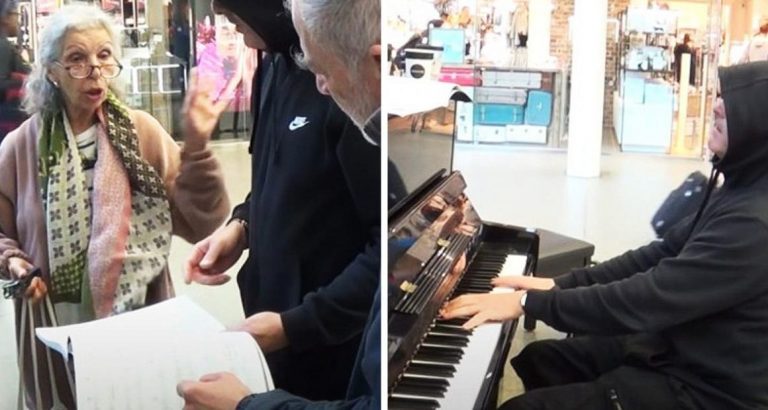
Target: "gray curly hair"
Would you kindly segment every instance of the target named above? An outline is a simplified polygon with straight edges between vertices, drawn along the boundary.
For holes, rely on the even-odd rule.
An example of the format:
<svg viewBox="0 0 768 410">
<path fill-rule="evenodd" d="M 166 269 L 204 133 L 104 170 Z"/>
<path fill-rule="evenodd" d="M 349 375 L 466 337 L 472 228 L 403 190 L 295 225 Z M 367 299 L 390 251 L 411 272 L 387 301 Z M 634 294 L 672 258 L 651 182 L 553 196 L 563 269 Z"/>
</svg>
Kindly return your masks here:
<svg viewBox="0 0 768 410">
<path fill-rule="evenodd" d="M 322 45 L 347 64 L 354 70 L 362 59 L 366 56 L 370 47 L 381 40 L 380 22 L 381 18 L 381 0 L 300 0 L 298 3 L 304 24 L 309 35 L 315 42 Z M 290 11 L 290 0 L 286 0 L 286 4 Z"/>
<path fill-rule="evenodd" d="M 38 113 L 54 113 L 60 111 L 63 107 L 63 100 L 59 91 L 48 78 L 49 67 L 61 57 L 63 40 L 69 32 L 100 28 L 105 30 L 109 35 L 115 48 L 113 52 L 116 58 L 120 58 L 120 33 L 116 28 L 111 17 L 97 7 L 81 3 L 75 3 L 64 7 L 51 16 L 41 34 L 39 42 L 39 56 L 27 80 L 25 96 L 22 103 L 23 109 L 30 115 Z M 111 81 L 110 88 L 113 92 L 117 92 L 117 83 Z"/>
</svg>

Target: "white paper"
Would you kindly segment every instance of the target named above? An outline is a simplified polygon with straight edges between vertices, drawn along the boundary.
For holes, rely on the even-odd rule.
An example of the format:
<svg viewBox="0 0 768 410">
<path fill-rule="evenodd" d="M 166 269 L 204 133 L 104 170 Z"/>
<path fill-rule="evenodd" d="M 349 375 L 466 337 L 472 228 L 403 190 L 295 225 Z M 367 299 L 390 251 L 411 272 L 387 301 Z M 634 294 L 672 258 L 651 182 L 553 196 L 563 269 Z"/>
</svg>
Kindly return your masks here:
<svg viewBox="0 0 768 410">
<path fill-rule="evenodd" d="M 389 93 L 387 112 L 401 117 L 430 111 L 442 107 L 446 107 L 451 99 L 458 99 L 464 101 L 471 101 L 470 97 L 462 91 L 458 85 L 450 83 L 428 80 L 389 76 L 385 80 L 384 87 Z"/>
<path fill-rule="evenodd" d="M 191 301 L 188 297 L 182 296 L 159 303 L 148 307 L 124 314 L 80 324 L 51 328 L 36 328 L 36 336 L 51 348 L 61 353 L 66 358 L 69 351 L 67 347 L 70 338 L 77 335 L 108 334 L 118 332 L 122 333 L 193 332 L 211 333 L 223 330 L 226 328 L 206 311 Z"/>
<path fill-rule="evenodd" d="M 185 405 L 176 392 L 176 385 L 183 380 L 197 380 L 206 373 L 233 372 L 254 393 L 267 392 L 272 384 L 268 369 L 259 348 L 251 336 L 242 332 L 219 332 L 214 334 L 164 335 L 154 337 L 115 335 L 77 335 L 71 340 L 77 351 L 88 354 L 75 354 L 75 383 L 77 387 L 77 404 L 79 409 L 122 410 L 143 410 L 148 409 L 167 410 L 179 410 Z"/>
<path fill-rule="evenodd" d="M 139 310 L 96 321 L 57 328 L 40 328 L 36 330 L 38 336 L 44 343 L 64 355 L 73 354 L 78 409 L 177 410 L 183 407 L 183 400 L 176 394 L 176 385 L 183 380 L 197 380 L 206 373 L 233 372 L 256 394 L 274 389 L 269 370 L 263 354 L 254 339 L 247 333 L 225 331 L 225 327 L 208 313 L 186 297 L 180 297 Z"/>
</svg>

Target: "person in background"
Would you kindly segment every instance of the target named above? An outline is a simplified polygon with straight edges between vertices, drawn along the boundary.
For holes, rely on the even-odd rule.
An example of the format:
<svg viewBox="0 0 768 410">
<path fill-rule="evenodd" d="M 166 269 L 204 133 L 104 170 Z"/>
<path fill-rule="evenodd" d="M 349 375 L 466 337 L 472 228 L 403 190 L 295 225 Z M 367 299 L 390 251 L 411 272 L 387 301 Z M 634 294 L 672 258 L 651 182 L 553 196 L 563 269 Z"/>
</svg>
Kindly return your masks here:
<svg viewBox="0 0 768 410">
<path fill-rule="evenodd" d="M 676 45 L 673 51 L 674 56 L 675 76 L 677 82 L 680 82 L 682 58 L 682 54 L 690 54 L 689 79 L 689 85 L 695 85 L 695 73 L 696 61 L 694 51 L 691 46 L 692 42 L 690 35 L 686 33 L 683 38 L 683 42 Z"/>
<path fill-rule="evenodd" d="M 19 32 L 19 13 L 17 0 L 0 0 L 0 143 L 8 133 L 19 126 L 26 118 L 20 106 L 23 82 L 31 70 L 30 66 L 26 63 L 15 46 L 9 41 L 8 37 L 17 37 Z"/>
<path fill-rule="evenodd" d="M 365 134 L 366 138 L 378 144 L 380 139 L 381 74 L 380 18 L 381 8 L 379 0 L 293 0 L 292 5 L 293 22 L 301 39 L 303 57 L 299 60 L 314 73 L 317 87 L 321 93 L 330 95 Z M 367 322 L 364 326 L 363 341 L 358 352 L 346 397 L 342 400 L 327 402 L 313 402 L 280 389 L 260 394 L 252 394 L 235 375 L 228 373 L 207 374 L 198 381 L 181 381 L 177 387 L 178 394 L 185 399 L 185 409 L 359 409 L 381 409 L 380 387 L 381 349 L 380 291 L 366 295 L 371 304 Z M 359 291 L 354 283 L 344 283 L 339 276 L 326 290 L 333 296 L 328 301 L 339 303 Z M 315 319 L 325 323 L 342 322 L 343 318 L 322 310 Z M 328 325 L 329 330 L 339 327 Z M 379 278 L 377 265 L 376 283 Z M 380 166 L 377 160 L 373 166 Z M 357 33 L 353 37 L 347 33 Z"/>
<path fill-rule="evenodd" d="M 714 154 L 712 175 L 705 200 L 697 213 L 679 222 L 661 239 L 590 268 L 578 269 L 554 279 L 523 277 L 496 280 L 496 284 L 520 289 L 511 293 L 461 296 L 447 303 L 442 315 L 447 318 L 472 316 L 463 326 L 470 329 L 485 322 L 516 319 L 525 314 L 558 330 L 585 336 L 532 342 L 511 363 L 528 392 L 501 405 L 501 410 L 553 408 L 562 409 L 747 409 L 768 408 L 768 343 L 768 253 L 764 252 L 768 237 L 768 119 L 764 110 L 768 103 L 768 61 L 721 68 L 719 74 L 721 96 L 714 105 L 714 123 L 707 145 Z M 724 177 L 724 185 L 710 197 L 720 174 Z"/>
<path fill-rule="evenodd" d="M 263 51 L 254 82 L 252 106 L 255 118 L 252 133 L 252 184 L 250 193 L 243 203 L 237 206 L 229 223 L 195 246 L 187 265 L 188 278 L 202 284 L 220 284 L 228 279 L 225 273 L 246 249 L 249 257 L 236 277 L 246 319 L 235 328 L 252 333 L 265 352 L 276 387 L 312 400 L 338 400 L 344 397 L 372 299 L 379 280 L 380 188 L 380 148 L 366 141 L 358 128 L 318 86 L 314 75 L 296 64 L 292 53 L 301 49 L 299 39 L 281 0 L 263 0 L 256 2 L 217 0 L 213 3 L 214 10 L 225 15 L 244 36 L 247 45 Z M 339 303 L 333 292 L 342 293 L 344 303 Z M 342 285 L 329 287 L 333 280 Z M 329 325 L 322 317 L 333 318 Z"/>
<path fill-rule="evenodd" d="M 763 16 L 762 16 L 759 22 L 759 31 L 752 37 L 747 46 L 742 57 L 739 61 L 739 63 L 744 63 L 762 61 L 768 61 L 768 14 Z"/>
<path fill-rule="evenodd" d="M 64 7 L 50 17 L 39 39 L 40 57 L 28 80 L 23 106 L 31 116 L 0 145 L 0 279 L 20 279 L 39 267 L 42 276 L 33 278 L 24 299 L 15 300 L 17 335 L 32 335 L 36 327 L 79 323 L 128 312 L 174 296 L 168 268 L 171 235 L 178 235 L 189 241 L 198 241 L 215 230 L 224 220 L 230 208 L 219 164 L 198 131 L 200 112 L 190 111 L 185 145 L 181 150 L 157 121 L 147 113 L 127 108 L 117 97 L 113 80 L 121 73 L 119 37 L 112 18 L 94 6 L 74 5 Z M 76 408 L 61 356 L 45 349 L 42 343 L 29 336 L 19 348 L 23 383 L 26 387 L 26 403 L 29 408 Z M 52 304 L 36 302 L 49 295 Z"/>
</svg>

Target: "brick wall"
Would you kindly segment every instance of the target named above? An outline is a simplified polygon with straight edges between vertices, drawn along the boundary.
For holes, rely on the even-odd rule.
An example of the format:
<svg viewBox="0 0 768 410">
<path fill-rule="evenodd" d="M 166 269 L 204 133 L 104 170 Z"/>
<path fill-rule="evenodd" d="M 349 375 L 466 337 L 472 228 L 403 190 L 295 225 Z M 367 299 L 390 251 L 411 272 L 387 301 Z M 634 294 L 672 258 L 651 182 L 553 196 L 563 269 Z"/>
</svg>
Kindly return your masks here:
<svg viewBox="0 0 768 410">
<path fill-rule="evenodd" d="M 554 8 L 551 23 L 550 53 L 557 58 L 561 65 L 570 69 L 571 57 L 572 52 L 568 36 L 569 18 L 574 13 L 574 0 L 554 0 Z M 612 96 L 616 81 L 617 45 L 614 36 L 617 23 L 609 22 L 607 28 L 606 47 L 605 91 L 604 108 L 604 126 L 609 127 L 612 122 L 613 110 Z M 630 0 L 608 0 L 608 19 L 617 19 L 619 13 L 628 7 Z"/>
</svg>

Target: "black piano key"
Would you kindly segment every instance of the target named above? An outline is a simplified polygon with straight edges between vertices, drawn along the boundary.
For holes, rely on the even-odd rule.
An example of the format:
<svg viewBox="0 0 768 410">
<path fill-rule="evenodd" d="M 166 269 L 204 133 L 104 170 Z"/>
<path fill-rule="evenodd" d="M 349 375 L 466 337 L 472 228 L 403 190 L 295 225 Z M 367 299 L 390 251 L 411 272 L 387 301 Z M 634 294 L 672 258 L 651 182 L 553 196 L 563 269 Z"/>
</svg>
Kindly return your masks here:
<svg viewBox="0 0 768 410">
<path fill-rule="evenodd" d="M 443 379 L 428 378 L 407 376 L 403 376 L 397 384 L 417 385 L 428 386 L 443 389 L 447 389 L 450 383 L 447 380 Z"/>
<path fill-rule="evenodd" d="M 436 321 L 437 324 L 446 325 L 451 325 L 460 327 L 464 325 L 468 319 L 469 318 L 455 318 L 453 319 L 440 319 Z"/>
<path fill-rule="evenodd" d="M 422 345 L 419 349 L 417 353 L 422 352 L 432 354 L 441 354 L 453 356 L 463 356 L 464 352 L 461 348 L 452 347 L 436 346 L 430 346 Z"/>
<path fill-rule="evenodd" d="M 459 347 L 466 347 L 469 343 L 469 338 L 460 336 L 456 337 L 440 335 L 428 334 L 423 343 L 441 345 Z"/>
<path fill-rule="evenodd" d="M 411 363 L 406 370 L 406 373 L 410 373 L 416 375 L 451 378 L 456 373 L 456 369 L 453 365 L 417 363 Z"/>
<path fill-rule="evenodd" d="M 427 353 L 418 353 L 414 356 L 414 360 L 444 364 L 459 364 L 461 360 L 461 356 L 448 356 L 439 354 Z"/>
<path fill-rule="evenodd" d="M 388 402 L 388 409 L 393 410 L 435 410 L 439 408 L 439 404 L 436 400 L 398 397 L 389 397 Z"/>
<path fill-rule="evenodd" d="M 398 394 L 419 396 L 426 397 L 437 398 L 441 398 L 445 397 L 445 391 L 441 391 L 433 388 L 428 387 L 420 386 L 398 385 L 393 391 L 393 393 Z"/>
</svg>

